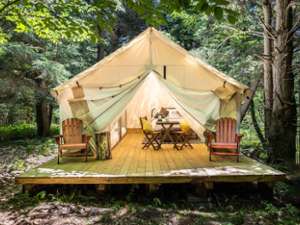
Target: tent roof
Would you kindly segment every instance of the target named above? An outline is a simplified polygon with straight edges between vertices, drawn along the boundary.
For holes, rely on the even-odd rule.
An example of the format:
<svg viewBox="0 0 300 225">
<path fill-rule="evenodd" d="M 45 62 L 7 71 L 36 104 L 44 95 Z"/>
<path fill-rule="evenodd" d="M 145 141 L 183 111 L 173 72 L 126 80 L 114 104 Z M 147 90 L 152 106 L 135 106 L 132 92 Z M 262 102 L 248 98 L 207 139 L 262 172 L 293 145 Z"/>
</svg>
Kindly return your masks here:
<svg viewBox="0 0 300 225">
<path fill-rule="evenodd" d="M 248 87 L 228 76 L 201 60 L 193 56 L 183 48 L 165 36 L 154 28 L 150 27 L 136 37 L 131 41 L 97 63 L 60 85 L 53 89 L 58 94 L 66 88 L 71 88 L 80 85 L 87 87 L 95 87 L 107 84 L 110 85 L 122 82 L 127 82 L 146 72 L 153 70 L 162 74 L 164 64 L 172 72 L 177 74 L 179 70 L 183 71 L 190 76 L 190 80 L 185 87 L 194 86 L 190 89 L 201 89 L 205 88 L 216 91 L 228 84 L 236 92 L 244 93 Z M 179 85 L 183 79 L 174 75 L 173 82 L 175 79 Z M 199 77 L 199 83 L 193 81 Z M 204 86 L 203 82 L 208 82 Z M 188 68 L 188 71 L 182 68 Z"/>
</svg>

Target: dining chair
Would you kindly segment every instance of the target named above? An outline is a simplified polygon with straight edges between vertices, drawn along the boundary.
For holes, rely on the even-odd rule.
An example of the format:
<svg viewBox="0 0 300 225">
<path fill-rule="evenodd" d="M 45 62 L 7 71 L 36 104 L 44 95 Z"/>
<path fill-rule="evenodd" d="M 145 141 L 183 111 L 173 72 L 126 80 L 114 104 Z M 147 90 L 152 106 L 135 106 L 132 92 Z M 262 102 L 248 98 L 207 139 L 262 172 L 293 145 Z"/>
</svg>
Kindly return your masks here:
<svg viewBox="0 0 300 225">
<path fill-rule="evenodd" d="M 175 130 L 174 133 L 175 139 L 174 148 L 178 150 L 182 150 L 185 147 L 189 147 L 192 149 L 194 148 L 190 142 L 190 137 L 192 130 L 188 123 L 184 120 L 181 120 L 179 126 L 180 124 L 180 128 L 179 130 Z M 182 145 L 179 145 L 180 144 Z"/>
<path fill-rule="evenodd" d="M 154 150 L 159 150 L 161 146 L 161 143 L 159 142 L 159 138 L 162 132 L 154 130 L 151 123 L 147 118 L 148 117 L 140 117 L 140 122 L 143 133 L 145 138 L 144 140 L 142 149 L 146 149 L 152 146 Z"/>
</svg>

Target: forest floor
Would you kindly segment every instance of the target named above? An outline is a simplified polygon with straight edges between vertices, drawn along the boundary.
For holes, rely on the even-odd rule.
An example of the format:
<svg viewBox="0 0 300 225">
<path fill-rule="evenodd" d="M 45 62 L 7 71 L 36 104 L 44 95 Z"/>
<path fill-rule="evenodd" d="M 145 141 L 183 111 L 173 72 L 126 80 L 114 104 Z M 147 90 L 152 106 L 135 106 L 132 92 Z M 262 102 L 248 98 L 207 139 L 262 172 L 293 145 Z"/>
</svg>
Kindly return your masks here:
<svg viewBox="0 0 300 225">
<path fill-rule="evenodd" d="M 292 181 L 277 183 L 274 189 L 275 194 L 272 199 L 266 199 L 263 192 L 258 192 L 254 186 L 242 184 L 238 185 L 229 185 L 216 186 L 215 190 L 205 195 L 197 193 L 196 189 L 191 185 L 163 185 L 158 191 L 149 193 L 144 186 L 113 186 L 109 191 L 102 193 L 97 192 L 94 186 L 54 186 L 37 189 L 29 194 L 21 192 L 21 187 L 14 183 L 15 176 L 54 157 L 56 153 L 56 146 L 51 139 L 43 139 L 39 140 L 24 140 L 0 145 L 0 224 L 24 225 L 29 224 L 118 224 L 120 225 L 145 224 L 187 225 L 192 224 L 223 225 L 238 224 L 250 225 L 259 224 L 280 224 L 284 225 L 295 224 L 300 224 L 300 185 L 299 176 L 292 176 Z"/>
</svg>

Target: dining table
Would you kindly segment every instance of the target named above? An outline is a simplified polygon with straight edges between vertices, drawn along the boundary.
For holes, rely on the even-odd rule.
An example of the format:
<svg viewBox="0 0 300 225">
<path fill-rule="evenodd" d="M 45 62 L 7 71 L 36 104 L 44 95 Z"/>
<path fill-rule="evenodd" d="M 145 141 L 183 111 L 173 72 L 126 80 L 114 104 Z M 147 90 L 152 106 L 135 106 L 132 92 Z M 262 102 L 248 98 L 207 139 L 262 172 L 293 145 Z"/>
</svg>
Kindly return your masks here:
<svg viewBox="0 0 300 225">
<path fill-rule="evenodd" d="M 166 143 L 167 137 L 169 141 L 170 139 L 170 143 L 175 144 L 174 138 L 172 137 L 171 132 L 172 128 L 176 125 L 179 125 L 180 123 L 179 121 L 175 120 L 171 120 L 161 119 L 163 120 L 158 120 L 157 119 L 156 124 L 162 127 L 162 135 L 160 141 L 161 144 Z"/>
</svg>

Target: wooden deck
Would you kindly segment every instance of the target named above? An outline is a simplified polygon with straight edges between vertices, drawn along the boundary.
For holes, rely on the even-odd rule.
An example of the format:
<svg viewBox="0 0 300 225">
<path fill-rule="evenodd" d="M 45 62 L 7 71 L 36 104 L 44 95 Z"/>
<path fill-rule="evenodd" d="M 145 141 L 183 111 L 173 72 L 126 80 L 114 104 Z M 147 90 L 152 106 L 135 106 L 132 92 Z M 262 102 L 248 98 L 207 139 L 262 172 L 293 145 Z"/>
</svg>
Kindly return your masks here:
<svg viewBox="0 0 300 225">
<path fill-rule="evenodd" d="M 47 162 L 36 168 L 32 169 L 16 178 L 16 182 L 20 184 L 145 184 L 178 183 L 223 182 L 270 182 L 285 179 L 285 174 L 270 167 L 260 163 L 245 156 L 241 156 L 240 162 L 236 163 L 234 158 L 214 158 L 214 162 L 209 162 L 207 147 L 203 144 L 194 144 L 194 149 L 186 148 L 180 151 L 174 150 L 172 145 L 163 145 L 161 150 L 157 151 L 151 149 L 145 150 L 141 150 L 142 134 L 136 133 L 128 133 L 124 138 L 112 151 L 112 160 L 98 161 L 91 159 L 87 162 L 83 162 L 82 158 L 63 158 L 62 162 L 58 165 L 56 159 Z"/>
</svg>

